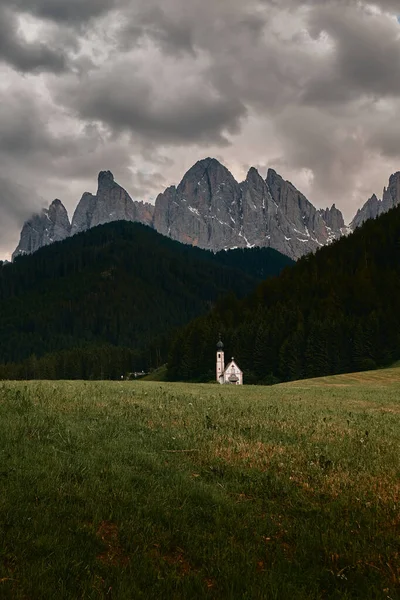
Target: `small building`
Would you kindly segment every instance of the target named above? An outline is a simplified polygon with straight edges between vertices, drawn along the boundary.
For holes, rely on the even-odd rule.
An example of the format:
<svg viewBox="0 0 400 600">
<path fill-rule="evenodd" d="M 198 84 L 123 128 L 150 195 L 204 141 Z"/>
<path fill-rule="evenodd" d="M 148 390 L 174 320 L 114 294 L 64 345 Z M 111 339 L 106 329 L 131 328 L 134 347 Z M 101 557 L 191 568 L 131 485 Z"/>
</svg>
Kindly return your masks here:
<svg viewBox="0 0 400 600">
<path fill-rule="evenodd" d="M 224 349 L 224 345 L 221 340 L 217 343 L 216 366 L 216 379 L 220 384 L 243 385 L 243 373 L 236 363 L 233 357 L 225 368 Z"/>
</svg>

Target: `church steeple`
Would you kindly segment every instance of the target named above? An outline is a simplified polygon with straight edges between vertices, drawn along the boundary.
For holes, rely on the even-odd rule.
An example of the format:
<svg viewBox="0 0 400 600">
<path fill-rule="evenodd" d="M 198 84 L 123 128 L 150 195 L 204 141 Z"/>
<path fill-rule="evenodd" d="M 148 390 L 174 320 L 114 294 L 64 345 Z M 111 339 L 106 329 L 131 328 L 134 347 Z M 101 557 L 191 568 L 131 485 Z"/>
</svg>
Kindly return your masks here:
<svg viewBox="0 0 400 600">
<path fill-rule="evenodd" d="M 223 383 L 223 379 L 222 375 L 223 375 L 225 369 L 224 358 L 224 345 L 221 339 L 221 335 L 218 337 L 220 338 L 218 344 L 217 342 L 216 364 L 216 378 L 217 382 L 222 383 Z"/>
</svg>

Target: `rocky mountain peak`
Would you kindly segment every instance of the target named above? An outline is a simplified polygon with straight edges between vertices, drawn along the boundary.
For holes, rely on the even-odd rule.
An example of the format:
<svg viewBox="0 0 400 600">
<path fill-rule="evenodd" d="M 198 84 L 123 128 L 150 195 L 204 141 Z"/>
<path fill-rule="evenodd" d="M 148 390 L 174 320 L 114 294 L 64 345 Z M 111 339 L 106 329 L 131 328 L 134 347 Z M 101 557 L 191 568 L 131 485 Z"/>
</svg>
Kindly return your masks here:
<svg viewBox="0 0 400 600">
<path fill-rule="evenodd" d="M 30 239 L 26 231 L 38 228 L 35 219 L 52 221 L 53 232 L 57 230 L 62 237 L 69 228 L 71 235 L 98 225 L 118 220 L 138 221 L 151 226 L 160 233 L 184 243 L 195 245 L 214 251 L 237 247 L 270 246 L 291 257 L 296 259 L 336 239 L 347 232 L 342 214 L 334 204 L 331 208 L 317 210 L 297 188 L 270 167 L 265 180 L 254 167 L 249 169 L 245 181 L 239 184 L 227 168 L 216 159 L 208 157 L 199 161 L 189 169 L 177 187 L 171 186 L 158 195 L 155 206 L 132 200 L 127 191 L 118 184 L 110 171 L 101 171 L 98 176 L 98 188 L 96 194 L 84 193 L 74 213 L 72 227 L 68 227 L 68 216 L 61 202 L 56 200 L 43 215 L 38 215 L 25 225 L 25 238 Z M 400 173 L 392 175 L 388 188 L 385 192 L 385 204 L 400 203 Z M 368 218 L 380 209 L 381 202 L 374 195 L 369 202 Z M 48 242 L 36 239 L 32 242 L 28 242 L 19 250 L 26 251 Z M 365 209 L 356 217 L 362 220 L 365 216 Z"/>
<path fill-rule="evenodd" d="M 343 217 L 336 207 L 327 210 L 332 224 L 335 219 L 339 227 L 327 227 L 323 217 L 307 199 L 291 183 L 286 181 L 273 169 L 269 169 L 267 179 L 263 179 L 255 168 L 250 169 L 244 182 L 239 185 L 227 168 L 214 159 L 207 158 L 196 163 L 186 174 L 177 188 L 169 188 L 157 198 L 153 223 L 157 231 L 184 243 L 189 243 L 215 251 L 235 247 L 271 246 L 293 258 L 297 258 L 339 237 L 341 233 L 339 225 L 344 225 Z"/>
<path fill-rule="evenodd" d="M 189 172 L 193 169 L 197 169 L 199 168 L 205 170 L 211 170 L 209 171 L 222 169 L 227 171 L 226 167 L 216 159 L 211 157 L 206 157 L 208 158 L 201 159 L 195 163 L 195 165 L 186 173 L 191 173 Z"/>
<path fill-rule="evenodd" d="M 353 230 L 363 224 L 367 220 L 371 218 L 375 218 L 380 215 L 387 212 L 394 207 L 400 205 L 400 172 L 396 172 L 390 176 L 388 187 L 384 187 L 382 199 L 380 201 L 374 193 L 363 206 L 362 208 L 358 210 L 349 227 Z"/>
<path fill-rule="evenodd" d="M 60 199 L 55 199 L 50 205 L 48 209 L 49 217 L 54 216 L 55 219 L 67 219 L 69 224 L 69 220 L 67 211 Z"/>
<path fill-rule="evenodd" d="M 354 231 L 358 227 L 362 225 L 365 221 L 371 218 L 376 218 L 380 214 L 382 202 L 381 202 L 374 193 L 361 208 L 357 212 L 350 224 L 350 229 Z"/>
<path fill-rule="evenodd" d="M 385 191 L 386 194 L 389 194 L 394 206 L 400 203 L 400 172 L 396 172 L 390 176 L 388 188 Z"/>
<path fill-rule="evenodd" d="M 278 185 L 284 181 L 282 177 L 273 169 L 269 168 L 267 172 L 266 182 L 269 187 L 272 188 L 276 185 Z"/>
<path fill-rule="evenodd" d="M 339 209 L 338 210 L 334 203 L 331 208 L 321 209 L 319 211 L 320 214 L 328 227 L 332 230 L 340 231 L 341 229 L 345 228 L 345 224 L 344 220 L 343 215 Z"/>
<path fill-rule="evenodd" d="M 195 189 L 197 195 L 202 197 L 210 199 L 216 191 L 219 186 L 227 182 L 231 184 L 235 181 L 229 170 L 216 159 L 207 158 L 199 161 L 187 171 L 178 187 L 178 192 L 184 194 L 191 194 Z"/>
<path fill-rule="evenodd" d="M 99 187 L 104 186 L 108 186 L 113 185 L 115 181 L 113 173 L 110 171 L 101 171 L 98 176 L 98 183 Z"/>
<path fill-rule="evenodd" d="M 152 223 L 154 208 L 151 204 L 134 202 L 125 189 L 115 182 L 113 174 L 109 171 L 100 171 L 98 178 L 98 189 L 95 196 L 87 192 L 82 197 L 75 211 L 72 222 L 72 235 L 98 225 L 118 220 L 137 221 L 149 225 Z"/>
<path fill-rule="evenodd" d="M 92 217 L 93 213 L 94 213 L 97 200 L 97 196 L 96 196 L 86 191 L 83 195 L 76 208 L 72 220 L 71 235 L 75 235 L 75 234 L 80 232 L 85 231 L 91 227 Z"/>
<path fill-rule="evenodd" d="M 17 255 L 33 253 L 41 247 L 66 238 L 70 235 L 71 227 L 67 211 L 60 200 L 56 199 L 51 204 L 48 209 L 44 208 L 40 214 L 34 215 L 25 223 L 21 232 L 20 241 L 13 255 L 13 260 Z"/>
<path fill-rule="evenodd" d="M 260 180 L 264 181 L 259 173 L 259 172 L 255 167 L 251 167 L 248 172 L 245 181 L 249 183 L 256 184 L 256 185 L 260 183 Z"/>
<path fill-rule="evenodd" d="M 235 245 L 232 239 L 238 236 L 233 223 L 239 222 L 239 216 L 238 212 L 240 193 L 239 185 L 228 170 L 217 159 L 207 158 L 197 162 L 184 176 L 177 188 L 171 187 L 157 197 L 155 208 L 153 225 L 159 232 L 185 243 L 196 245 L 205 248 L 212 249 L 216 246 L 220 247 L 226 240 Z"/>
</svg>

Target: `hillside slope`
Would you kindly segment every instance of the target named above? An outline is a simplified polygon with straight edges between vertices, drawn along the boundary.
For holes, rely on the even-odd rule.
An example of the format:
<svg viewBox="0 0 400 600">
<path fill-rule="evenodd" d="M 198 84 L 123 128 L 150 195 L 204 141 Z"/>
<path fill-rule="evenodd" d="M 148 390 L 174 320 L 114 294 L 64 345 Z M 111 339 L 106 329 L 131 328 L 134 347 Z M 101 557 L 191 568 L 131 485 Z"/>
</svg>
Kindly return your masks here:
<svg viewBox="0 0 400 600">
<path fill-rule="evenodd" d="M 165 359 L 168 337 L 174 329 L 210 309 L 219 296 L 232 292 L 241 296 L 250 292 L 261 278 L 257 275 L 262 271 L 265 276 L 279 272 L 290 260 L 271 250 L 247 250 L 231 257 L 226 253 L 220 256 L 173 241 L 140 224 L 121 221 L 101 226 L 39 250 L 34 255 L 18 257 L 12 265 L 4 265 L 0 270 L 0 363 L 23 363 L 22 367 L 6 366 L 0 373 L 4 377 L 61 377 L 84 378 L 93 376 L 116 377 L 128 371 L 156 366 Z M 240 268 L 232 266 L 237 262 Z"/>
<path fill-rule="evenodd" d="M 168 373 L 171 379 L 212 378 L 215 354 L 201 351 L 208 348 L 221 329 L 226 351 L 235 357 L 245 372 L 245 381 L 270 383 L 368 369 L 391 364 L 400 357 L 400 208 L 395 208 L 377 219 L 368 221 L 351 235 L 302 259 L 291 269 L 283 272 L 281 276 L 262 283 L 255 292 L 242 302 L 234 301 L 218 305 L 208 316 L 197 319 L 180 332 L 171 348 Z M 185 339 L 185 352 L 177 351 Z"/>
</svg>

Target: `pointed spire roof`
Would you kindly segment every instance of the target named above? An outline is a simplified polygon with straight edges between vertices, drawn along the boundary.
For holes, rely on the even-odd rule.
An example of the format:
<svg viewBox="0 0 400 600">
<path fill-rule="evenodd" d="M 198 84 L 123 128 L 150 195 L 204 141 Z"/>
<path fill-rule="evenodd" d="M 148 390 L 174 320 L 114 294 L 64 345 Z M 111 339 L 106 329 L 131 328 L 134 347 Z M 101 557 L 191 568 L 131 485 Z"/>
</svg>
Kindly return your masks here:
<svg viewBox="0 0 400 600">
<path fill-rule="evenodd" d="M 224 347 L 224 345 L 221 339 L 221 334 L 219 334 L 219 342 L 217 344 L 217 351 L 223 351 Z"/>
</svg>

